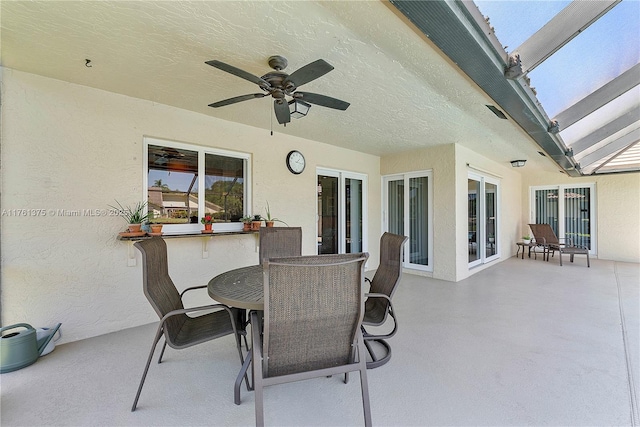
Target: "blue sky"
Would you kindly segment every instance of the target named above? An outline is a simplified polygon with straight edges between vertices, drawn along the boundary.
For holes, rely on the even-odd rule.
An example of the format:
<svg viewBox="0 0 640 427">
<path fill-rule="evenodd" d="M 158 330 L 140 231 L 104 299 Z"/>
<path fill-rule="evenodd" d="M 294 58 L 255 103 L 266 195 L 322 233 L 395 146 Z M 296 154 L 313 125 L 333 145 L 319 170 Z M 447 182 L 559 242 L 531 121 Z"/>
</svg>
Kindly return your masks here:
<svg viewBox="0 0 640 427">
<path fill-rule="evenodd" d="M 588 94 L 639 62 L 640 52 L 640 0 L 624 0 L 534 70 L 529 73 L 531 84 L 537 91 L 537 96 L 550 119 Z M 498 38 L 503 46 L 507 46 L 507 52 L 512 52 L 554 16 L 571 2 L 567 0 L 532 1 L 514 0 L 475 0 L 476 4 L 484 16 L 488 16 Z"/>
</svg>

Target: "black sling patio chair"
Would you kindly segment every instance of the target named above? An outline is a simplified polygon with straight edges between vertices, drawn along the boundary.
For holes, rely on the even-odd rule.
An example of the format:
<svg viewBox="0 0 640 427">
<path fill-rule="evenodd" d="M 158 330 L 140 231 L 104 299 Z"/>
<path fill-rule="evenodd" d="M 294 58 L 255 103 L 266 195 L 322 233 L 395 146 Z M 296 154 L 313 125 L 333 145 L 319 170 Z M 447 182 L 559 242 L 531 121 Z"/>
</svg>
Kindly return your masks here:
<svg viewBox="0 0 640 427">
<path fill-rule="evenodd" d="M 380 238 L 380 261 L 379 266 L 374 275 L 373 279 L 366 279 L 370 284 L 370 291 L 366 294 L 365 311 L 363 322 L 363 332 L 365 343 L 372 360 L 366 364 L 369 369 L 378 367 L 388 362 L 391 356 L 391 348 L 386 340 L 394 336 L 398 328 L 396 316 L 391 300 L 402 275 L 403 255 L 403 249 L 408 237 L 386 232 Z M 379 327 L 385 324 L 389 316 L 393 321 L 393 329 L 387 333 L 376 333 L 368 331 L 367 327 Z M 383 348 L 383 356 L 377 356 L 374 346 Z"/>
<path fill-rule="evenodd" d="M 371 417 L 366 368 L 366 352 L 360 328 L 364 312 L 364 266 L 369 254 L 325 255 L 269 259 L 264 261 L 264 309 L 263 330 L 258 326 L 261 320 L 257 312 L 251 312 L 252 332 L 252 360 L 254 380 L 256 425 L 264 426 L 263 396 L 264 387 L 272 385 L 344 373 L 346 383 L 350 371 L 359 371 L 365 424 L 371 426 Z"/>
<path fill-rule="evenodd" d="M 301 227 L 261 227 L 259 234 L 259 263 L 262 264 L 263 260 L 276 257 L 284 257 L 301 256 L 302 248 L 302 231 Z"/>
<path fill-rule="evenodd" d="M 189 347 L 231 334 L 235 336 L 241 366 L 243 361 L 240 338 L 236 325 L 237 313 L 224 304 L 214 304 L 185 309 L 182 302 L 182 296 L 190 290 L 206 288 L 206 285 L 187 288 L 180 295 L 168 273 L 168 265 L 166 244 L 161 237 L 155 237 L 150 239 L 138 241 L 133 245 L 142 253 L 143 287 L 144 294 L 161 320 L 159 324 L 133 404 L 131 411 L 135 411 L 157 344 L 164 334 L 165 341 L 157 363 L 161 363 L 167 344 L 174 349 L 181 349 Z M 190 315 L 207 312 L 194 318 Z M 248 379 L 244 377 L 248 387 Z"/>
</svg>

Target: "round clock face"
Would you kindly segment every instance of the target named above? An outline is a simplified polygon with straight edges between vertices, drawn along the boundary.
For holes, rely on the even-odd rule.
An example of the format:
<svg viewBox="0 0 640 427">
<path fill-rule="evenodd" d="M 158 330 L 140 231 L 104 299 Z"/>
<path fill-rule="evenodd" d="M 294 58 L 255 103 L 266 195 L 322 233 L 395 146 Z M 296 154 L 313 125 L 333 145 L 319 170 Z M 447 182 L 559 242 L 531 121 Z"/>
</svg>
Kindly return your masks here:
<svg viewBox="0 0 640 427">
<path fill-rule="evenodd" d="M 294 150 L 288 153 L 286 161 L 288 169 L 294 174 L 298 174 L 302 173 L 305 167 L 305 159 L 303 155 L 298 151 Z"/>
</svg>

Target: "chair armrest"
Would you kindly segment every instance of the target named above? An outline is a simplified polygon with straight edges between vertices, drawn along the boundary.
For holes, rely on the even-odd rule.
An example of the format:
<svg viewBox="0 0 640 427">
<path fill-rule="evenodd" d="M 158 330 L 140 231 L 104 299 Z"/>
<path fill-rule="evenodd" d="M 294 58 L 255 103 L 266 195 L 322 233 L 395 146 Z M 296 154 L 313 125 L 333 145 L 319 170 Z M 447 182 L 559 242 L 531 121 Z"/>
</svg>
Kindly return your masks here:
<svg viewBox="0 0 640 427">
<path fill-rule="evenodd" d="M 371 283 L 371 280 L 373 280 L 367 277 L 364 278 L 365 282 Z"/>
<path fill-rule="evenodd" d="M 365 297 L 370 298 L 382 298 L 386 299 L 391 305 L 391 300 L 386 294 L 376 293 L 365 293 Z"/>
<path fill-rule="evenodd" d="M 213 305 L 200 306 L 191 308 L 187 308 L 175 310 L 173 310 L 166 314 L 161 320 L 163 323 L 169 318 L 173 316 L 190 313 L 192 312 L 205 311 L 214 309 L 218 308 L 223 309 L 229 312 L 230 316 L 233 318 L 230 308 L 228 306 L 221 304 L 211 304 Z"/>
<path fill-rule="evenodd" d="M 180 295 L 181 298 L 187 291 L 198 289 L 206 288 L 208 286 L 206 285 L 200 285 L 202 286 L 197 286 L 186 288 L 185 291 L 184 289 Z"/>
<path fill-rule="evenodd" d="M 570 246 L 574 246 L 573 243 L 573 241 L 571 237 L 565 237 L 563 238 L 559 238 L 560 245 Z M 563 240 L 564 240 L 564 243 L 560 242 Z"/>
</svg>

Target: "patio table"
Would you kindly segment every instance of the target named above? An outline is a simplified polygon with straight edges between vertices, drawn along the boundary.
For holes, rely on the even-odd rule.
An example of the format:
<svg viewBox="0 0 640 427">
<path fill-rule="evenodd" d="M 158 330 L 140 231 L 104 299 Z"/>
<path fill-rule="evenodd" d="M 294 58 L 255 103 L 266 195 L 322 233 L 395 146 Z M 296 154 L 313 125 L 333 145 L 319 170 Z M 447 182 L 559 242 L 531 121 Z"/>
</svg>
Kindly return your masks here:
<svg viewBox="0 0 640 427">
<path fill-rule="evenodd" d="M 264 311 L 264 296 L 263 269 L 261 265 L 254 265 L 228 271 L 212 278 L 209 282 L 207 287 L 209 296 L 215 300 L 228 306 L 242 309 L 260 311 Z M 234 386 L 234 403 L 240 405 L 240 388 L 242 381 L 248 370 L 251 359 L 251 352 L 249 351 L 246 356 L 241 369 L 236 379 Z M 254 389 L 247 384 L 248 391 Z M 261 325 L 255 325 L 251 326 L 261 328 Z"/>
<path fill-rule="evenodd" d="M 263 270 L 261 265 L 255 265 L 231 270 L 216 276 L 210 280 L 207 287 L 209 296 L 219 302 L 227 305 L 233 307 L 245 309 L 262 311 L 264 308 Z"/>
<path fill-rule="evenodd" d="M 516 243 L 518 247 L 516 255 L 517 258 L 521 248 L 522 248 L 522 259 L 524 259 L 524 257 L 526 250 L 525 248 L 528 247 L 528 256 L 530 259 L 532 249 L 533 247 L 534 256 L 536 260 L 537 258 L 537 251 L 534 249 L 539 246 L 542 246 L 543 250 L 543 259 L 544 261 L 547 250 L 546 245 L 543 245 L 538 243 L 534 241 L 529 242 L 531 243 L 517 242 Z"/>
</svg>

